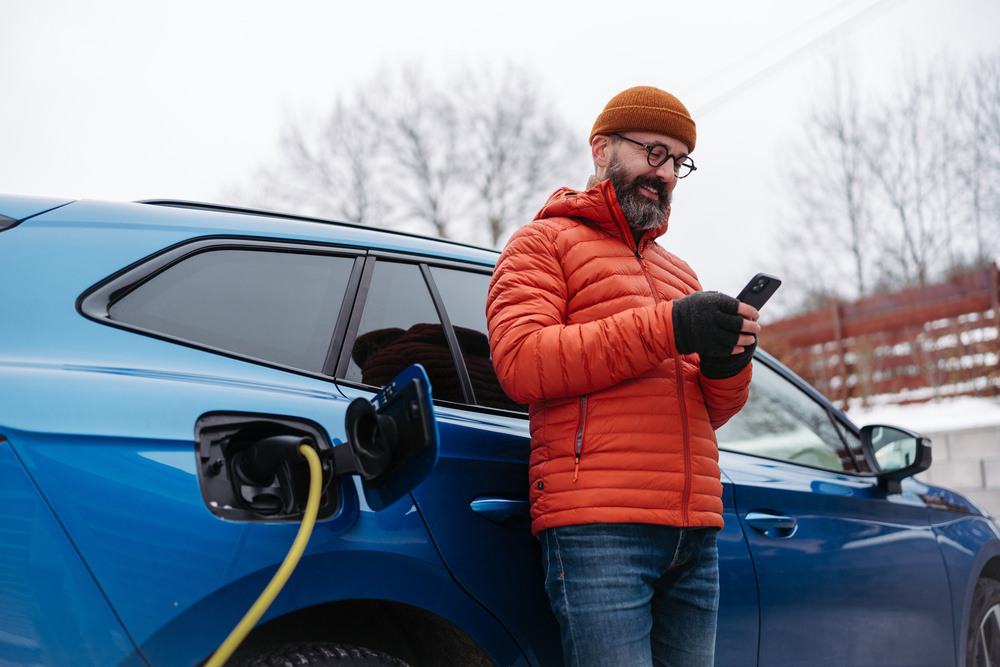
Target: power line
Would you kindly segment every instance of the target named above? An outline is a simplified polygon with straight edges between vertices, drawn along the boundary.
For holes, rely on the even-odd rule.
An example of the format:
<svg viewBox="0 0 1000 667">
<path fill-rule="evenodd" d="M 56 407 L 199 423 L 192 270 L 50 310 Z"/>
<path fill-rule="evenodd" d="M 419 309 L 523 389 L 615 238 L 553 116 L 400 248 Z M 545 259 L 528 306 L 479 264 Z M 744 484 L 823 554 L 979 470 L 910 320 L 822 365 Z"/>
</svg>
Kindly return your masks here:
<svg viewBox="0 0 1000 667">
<path fill-rule="evenodd" d="M 808 54 L 817 43 L 838 32 L 847 31 L 854 31 L 887 13 L 907 0 L 880 0 L 842 21 L 811 40 L 708 102 L 698 107 L 694 112 L 697 116 L 702 117 L 714 111 L 739 95 L 760 84 L 765 80 Z M 777 41 L 783 41 L 801 31 L 810 24 L 821 20 L 828 15 L 837 11 L 852 0 L 847 0 L 836 7 L 812 19 Z"/>
</svg>

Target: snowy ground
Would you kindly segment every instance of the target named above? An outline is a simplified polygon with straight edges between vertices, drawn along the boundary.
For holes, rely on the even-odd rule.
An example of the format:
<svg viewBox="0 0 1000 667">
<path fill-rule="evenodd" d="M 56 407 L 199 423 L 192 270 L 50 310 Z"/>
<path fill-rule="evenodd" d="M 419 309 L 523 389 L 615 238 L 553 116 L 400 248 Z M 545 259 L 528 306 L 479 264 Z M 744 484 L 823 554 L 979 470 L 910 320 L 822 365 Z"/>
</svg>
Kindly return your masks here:
<svg viewBox="0 0 1000 667">
<path fill-rule="evenodd" d="M 863 408 L 859 405 L 852 405 L 846 414 L 859 426 L 875 423 L 898 426 L 926 434 L 948 432 L 996 426 L 1000 425 L 1000 399 L 996 398 L 959 397 L 905 405 L 877 405 Z"/>
</svg>

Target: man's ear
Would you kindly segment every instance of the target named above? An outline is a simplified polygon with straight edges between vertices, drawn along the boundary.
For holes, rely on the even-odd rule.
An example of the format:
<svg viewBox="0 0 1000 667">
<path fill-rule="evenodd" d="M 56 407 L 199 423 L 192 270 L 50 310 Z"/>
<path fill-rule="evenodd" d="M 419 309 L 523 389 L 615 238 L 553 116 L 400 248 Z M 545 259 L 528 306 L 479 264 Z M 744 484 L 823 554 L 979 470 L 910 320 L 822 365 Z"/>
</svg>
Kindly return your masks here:
<svg viewBox="0 0 1000 667">
<path fill-rule="evenodd" d="M 612 143 L 607 135 L 595 135 L 591 143 L 592 155 L 593 160 L 598 172 L 604 169 L 608 164 L 612 147 Z"/>
</svg>

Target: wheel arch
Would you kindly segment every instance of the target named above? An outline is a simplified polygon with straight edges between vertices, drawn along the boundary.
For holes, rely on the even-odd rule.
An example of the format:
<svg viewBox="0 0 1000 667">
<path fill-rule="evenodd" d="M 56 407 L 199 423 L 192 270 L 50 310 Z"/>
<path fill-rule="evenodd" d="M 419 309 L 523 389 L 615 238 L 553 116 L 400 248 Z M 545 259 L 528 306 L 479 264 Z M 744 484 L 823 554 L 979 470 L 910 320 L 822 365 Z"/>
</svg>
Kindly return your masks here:
<svg viewBox="0 0 1000 667">
<path fill-rule="evenodd" d="M 977 579 L 986 578 L 993 579 L 1000 582 L 1000 552 L 991 556 L 989 560 L 984 565 L 977 578 Z"/>
<path fill-rule="evenodd" d="M 984 546 L 977 557 L 970 573 L 974 575 L 968 577 L 962 599 L 961 614 L 955 617 L 960 620 L 960 626 L 956 628 L 957 664 L 962 665 L 966 664 L 967 642 L 970 624 L 970 618 L 975 590 L 979 581 L 983 579 L 990 579 L 1000 583 L 1000 541 L 993 539 Z"/>
<path fill-rule="evenodd" d="M 342 643 L 375 650 L 407 660 L 415 655 L 426 662 L 436 651 L 443 655 L 450 650 L 462 650 L 470 656 L 469 665 L 494 664 L 528 665 L 523 651 L 507 629 L 485 608 L 460 588 L 444 568 L 412 556 L 375 551 L 330 552 L 304 557 L 287 585 L 278 595 L 264 619 L 251 632 L 238 650 L 241 656 L 247 648 L 279 643 Z M 269 581 L 272 571 L 264 570 L 240 579 L 206 597 L 183 612 L 140 645 L 140 651 L 152 665 L 206 660 L 218 647 Z M 429 647 L 422 637 L 442 645 Z"/>
<path fill-rule="evenodd" d="M 387 654 L 405 661 L 414 667 L 442 664 L 460 664 L 472 667 L 491 667 L 496 664 L 484 649 L 464 631 L 445 618 L 423 608 L 397 601 L 373 599 L 354 599 L 330 602 L 296 610 L 262 624 L 254 629 L 237 652 L 237 656 L 251 656 L 268 646 L 297 643 L 326 642 L 362 647 Z"/>
</svg>

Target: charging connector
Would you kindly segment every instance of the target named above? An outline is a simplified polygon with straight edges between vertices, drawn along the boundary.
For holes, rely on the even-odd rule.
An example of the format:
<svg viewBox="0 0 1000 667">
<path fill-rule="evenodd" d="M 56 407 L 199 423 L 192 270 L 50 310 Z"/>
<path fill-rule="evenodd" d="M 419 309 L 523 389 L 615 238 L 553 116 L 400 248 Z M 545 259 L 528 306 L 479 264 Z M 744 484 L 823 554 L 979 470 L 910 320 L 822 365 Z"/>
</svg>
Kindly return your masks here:
<svg viewBox="0 0 1000 667">
<path fill-rule="evenodd" d="M 297 565 L 311 536 L 318 511 L 322 485 L 322 465 L 316 452 L 308 444 L 301 444 L 296 451 L 307 461 L 310 472 L 309 490 L 306 506 L 298 533 L 286 557 L 268 585 L 254 604 L 212 656 L 206 663 L 204 667 L 219 667 L 227 661 L 267 610 L 287 581 Z"/>
<path fill-rule="evenodd" d="M 345 418 L 346 442 L 331 443 L 323 428 L 307 419 L 250 413 L 214 412 L 203 415 L 195 426 L 195 446 L 199 484 L 207 507 L 219 518 L 234 521 L 271 522 L 302 521 L 291 549 L 265 590 L 205 666 L 216 667 L 225 663 L 269 607 L 299 562 L 316 521 L 331 518 L 345 505 L 338 477 L 355 474 L 361 478 L 366 504 L 377 512 L 397 501 L 429 475 L 438 460 L 438 439 L 429 380 L 423 368 L 417 365 L 407 368 L 372 399 L 357 398 L 349 405 Z"/>
</svg>

